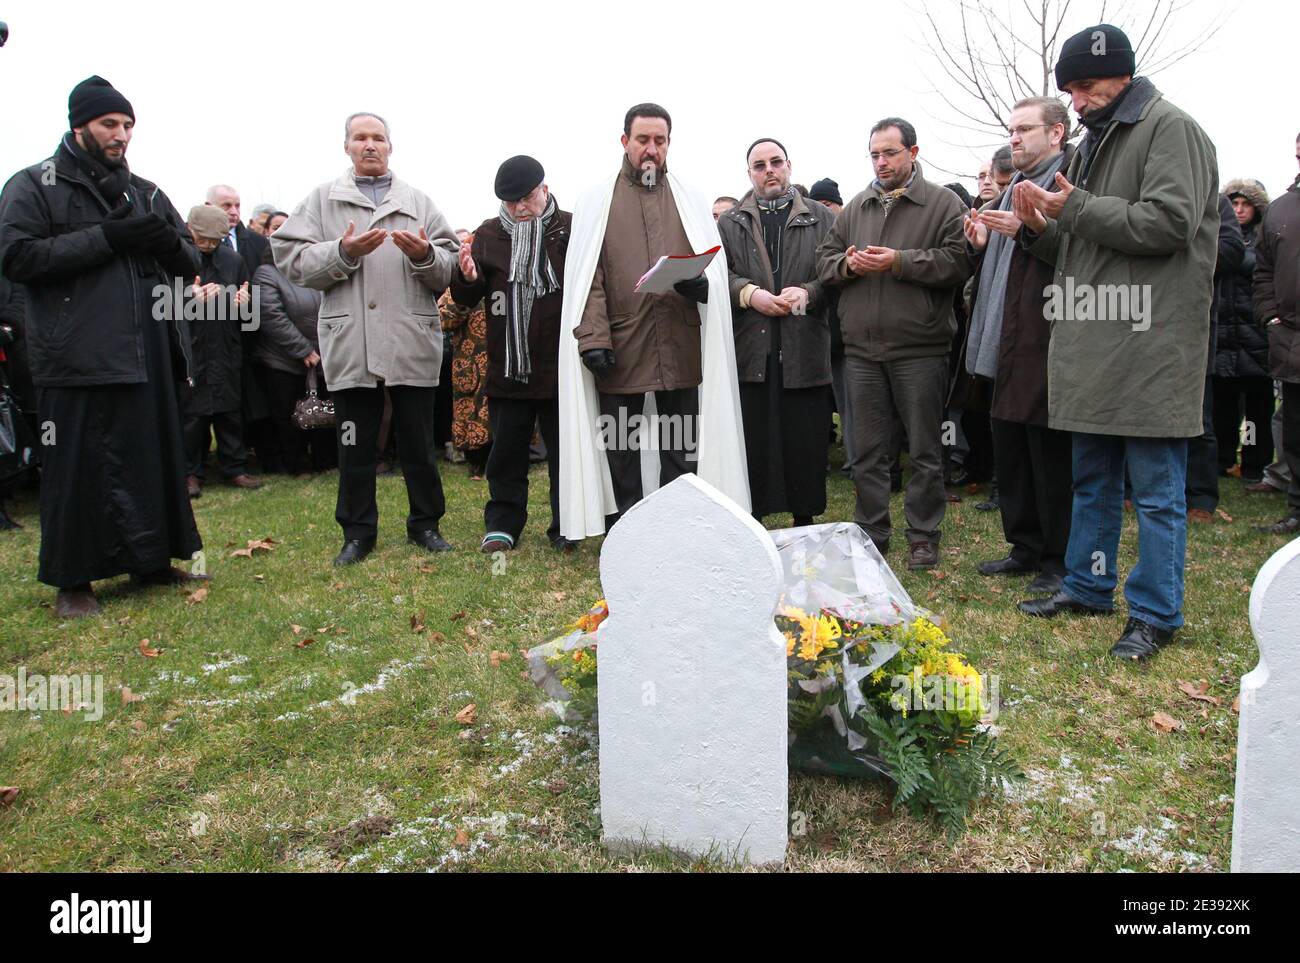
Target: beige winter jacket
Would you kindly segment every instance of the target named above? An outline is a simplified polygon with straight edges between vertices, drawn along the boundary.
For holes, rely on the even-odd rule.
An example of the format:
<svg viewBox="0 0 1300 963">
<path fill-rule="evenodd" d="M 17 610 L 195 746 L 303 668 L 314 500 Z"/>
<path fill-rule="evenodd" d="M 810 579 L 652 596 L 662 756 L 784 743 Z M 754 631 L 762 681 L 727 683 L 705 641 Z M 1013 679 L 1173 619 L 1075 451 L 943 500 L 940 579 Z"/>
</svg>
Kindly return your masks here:
<svg viewBox="0 0 1300 963">
<path fill-rule="evenodd" d="M 389 385 L 434 386 L 438 385 L 443 341 L 436 302 L 457 264 L 458 241 L 447 220 L 427 196 L 396 177 L 378 209 L 357 187 L 351 168 L 337 180 L 318 186 L 297 208 L 289 220 L 271 237 L 271 246 L 277 267 L 291 282 L 324 292 L 318 327 L 323 370 L 330 390 L 375 386 L 381 380 Z M 388 237 L 378 249 L 351 265 L 343 256 L 339 241 L 352 221 L 357 235 L 377 226 L 388 231 L 405 230 L 417 234 L 422 227 L 433 247 L 429 260 L 414 264 Z"/>
</svg>

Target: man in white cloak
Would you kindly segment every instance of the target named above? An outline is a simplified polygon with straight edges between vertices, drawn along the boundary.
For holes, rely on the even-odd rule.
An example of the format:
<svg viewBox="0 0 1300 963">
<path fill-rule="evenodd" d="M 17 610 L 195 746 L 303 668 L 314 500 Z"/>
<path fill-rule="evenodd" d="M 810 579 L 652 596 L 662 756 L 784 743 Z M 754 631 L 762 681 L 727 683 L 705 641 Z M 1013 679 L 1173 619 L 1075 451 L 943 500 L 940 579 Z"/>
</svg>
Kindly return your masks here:
<svg viewBox="0 0 1300 963">
<path fill-rule="evenodd" d="M 627 111 L 622 139 L 624 155 L 620 171 L 582 195 L 575 208 L 565 270 L 559 365 L 561 532 L 571 541 L 600 534 L 645 495 L 686 472 L 694 472 L 734 500 L 747 513 L 750 507 L 725 258 L 714 258 L 701 278 L 676 283 L 673 291 L 660 294 L 636 293 L 636 281 L 663 255 L 700 254 L 721 244 L 709 203 L 666 169 L 672 119 L 656 104 L 640 104 Z"/>
</svg>

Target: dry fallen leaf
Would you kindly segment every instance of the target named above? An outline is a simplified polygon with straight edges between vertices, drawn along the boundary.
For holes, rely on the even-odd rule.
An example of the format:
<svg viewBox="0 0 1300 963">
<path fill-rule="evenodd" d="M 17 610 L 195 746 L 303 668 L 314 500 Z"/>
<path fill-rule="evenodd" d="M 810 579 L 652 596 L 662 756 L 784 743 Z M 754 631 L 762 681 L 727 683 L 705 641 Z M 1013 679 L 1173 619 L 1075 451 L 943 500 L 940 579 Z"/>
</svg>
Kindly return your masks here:
<svg viewBox="0 0 1300 963">
<path fill-rule="evenodd" d="M 479 636 L 477 631 L 472 625 L 467 625 L 464 630 L 467 637 L 473 641 L 477 641 Z"/>
<path fill-rule="evenodd" d="M 302 632 L 304 627 L 300 625 L 296 624 L 291 624 L 291 628 L 294 635 L 298 635 Z"/>
<path fill-rule="evenodd" d="M 268 536 L 262 539 L 253 539 L 248 541 L 248 549 L 255 550 L 272 551 L 277 542 Z"/>
<path fill-rule="evenodd" d="M 567 596 L 567 593 L 563 591 L 557 591 L 552 593 L 553 597 L 557 602 L 561 602 L 565 600 Z"/>
<path fill-rule="evenodd" d="M 148 658 L 156 658 L 161 655 L 161 650 L 155 649 L 150 646 L 150 640 L 147 638 L 141 640 L 138 647 L 141 654 Z"/>
<path fill-rule="evenodd" d="M 9 806 L 15 801 L 20 791 L 19 787 L 7 786 L 0 786 L 0 806 Z"/>
<path fill-rule="evenodd" d="M 424 620 L 424 610 L 420 610 L 417 614 L 410 616 L 410 625 L 412 630 L 416 633 L 420 633 L 424 632 L 426 628 Z"/>
<path fill-rule="evenodd" d="M 1002 594 L 1004 590 L 1003 588 L 996 586 L 990 586 L 991 591 L 996 594 Z"/>
<path fill-rule="evenodd" d="M 1234 714 L 1240 714 L 1240 696 L 1236 696 L 1231 705 L 1231 709 Z"/>
<path fill-rule="evenodd" d="M 1221 705 L 1221 698 L 1207 695 L 1210 683 L 1206 680 L 1200 680 L 1199 684 L 1182 681 L 1178 682 L 1178 689 L 1192 699 L 1209 703 L 1216 706 Z"/>
<path fill-rule="evenodd" d="M 941 570 L 937 569 L 929 570 L 929 573 L 933 578 L 938 579 L 943 579 L 947 577 L 945 572 Z"/>
<path fill-rule="evenodd" d="M 508 660 L 511 657 L 509 652 L 504 651 L 492 650 L 489 656 L 489 660 L 492 667 L 498 667 L 502 661 Z"/>
<path fill-rule="evenodd" d="M 123 686 L 120 691 L 121 693 L 121 701 L 123 705 L 130 704 L 136 702 L 144 701 L 144 697 L 133 693 L 129 687 Z"/>
<path fill-rule="evenodd" d="M 339 581 L 339 582 L 332 583 L 331 588 L 334 591 L 342 590 L 345 586 L 343 582 Z"/>
<path fill-rule="evenodd" d="M 233 558 L 236 557 L 252 557 L 252 552 L 251 548 L 244 548 L 242 549 L 237 549 L 231 552 L 229 557 Z"/>
<path fill-rule="evenodd" d="M 474 724 L 476 717 L 476 703 L 469 703 L 455 714 L 455 720 L 462 725 L 469 726 Z"/>
<path fill-rule="evenodd" d="M 464 829 L 458 829 L 454 841 L 454 846 L 458 848 L 464 848 L 468 847 L 470 840 L 468 835 Z"/>
<path fill-rule="evenodd" d="M 316 640 L 313 638 L 309 637 L 295 643 L 295 648 L 301 649 L 314 644 Z"/>
<path fill-rule="evenodd" d="M 145 722 L 140 719 L 136 719 L 131 723 L 131 727 L 134 731 L 139 732 L 145 731 L 147 727 Z"/>
<path fill-rule="evenodd" d="M 1183 725 L 1180 721 L 1163 712 L 1156 712 L 1150 721 L 1152 727 L 1158 731 L 1167 733 L 1182 729 Z"/>
<path fill-rule="evenodd" d="M 1233 517 L 1227 514 L 1221 507 L 1216 510 L 1217 515 L 1226 522 L 1230 523 L 1233 522 Z"/>
<path fill-rule="evenodd" d="M 430 641 L 441 644 L 446 642 L 446 638 L 444 634 L 438 631 L 434 631 L 429 634 Z"/>
<path fill-rule="evenodd" d="M 208 586 L 201 586 L 192 593 L 188 595 L 186 599 L 187 603 L 191 605 L 201 603 L 205 600 L 208 594 Z"/>
<path fill-rule="evenodd" d="M 467 614 L 465 610 L 461 610 L 448 619 L 452 622 L 465 618 Z"/>
</svg>

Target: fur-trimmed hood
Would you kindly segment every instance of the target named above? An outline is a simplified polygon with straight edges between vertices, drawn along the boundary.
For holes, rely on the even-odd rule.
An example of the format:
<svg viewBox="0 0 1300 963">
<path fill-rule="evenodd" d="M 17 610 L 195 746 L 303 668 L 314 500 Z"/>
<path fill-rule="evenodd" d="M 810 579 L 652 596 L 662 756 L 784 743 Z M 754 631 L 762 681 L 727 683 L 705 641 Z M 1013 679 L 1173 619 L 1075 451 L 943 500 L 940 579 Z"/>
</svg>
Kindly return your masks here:
<svg viewBox="0 0 1300 963">
<path fill-rule="evenodd" d="M 1237 178 L 1229 181 L 1223 188 L 1223 194 L 1230 199 L 1235 195 L 1240 195 L 1256 208 L 1257 215 L 1256 222 L 1262 222 L 1268 208 L 1270 200 L 1265 188 L 1259 181 L 1252 179 Z"/>
</svg>

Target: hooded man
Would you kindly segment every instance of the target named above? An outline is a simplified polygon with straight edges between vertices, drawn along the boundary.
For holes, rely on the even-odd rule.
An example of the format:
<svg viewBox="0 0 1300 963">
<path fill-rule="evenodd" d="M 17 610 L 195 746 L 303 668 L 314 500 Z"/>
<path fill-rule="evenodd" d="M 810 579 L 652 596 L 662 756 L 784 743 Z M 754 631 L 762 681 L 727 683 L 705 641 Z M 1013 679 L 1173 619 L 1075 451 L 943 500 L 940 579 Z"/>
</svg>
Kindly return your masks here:
<svg viewBox="0 0 1300 963">
<path fill-rule="evenodd" d="M 190 377 L 190 335 L 180 307 L 167 295 L 196 276 L 199 257 L 182 236 L 185 228 L 170 201 L 157 186 L 131 173 L 125 157 L 136 119 L 130 102 L 103 78 L 91 77 L 76 86 L 69 96 L 69 129 L 52 158 L 14 174 L 0 196 L 0 272 L 26 289 L 29 355 L 42 429 L 41 540 L 38 579 L 59 589 L 54 613 L 61 618 L 92 616 L 101 612 L 90 583 L 128 572 L 139 584 L 170 583 L 207 577 L 173 568 L 170 559 L 192 559 L 202 546 L 186 492 L 178 387 Z"/>
<path fill-rule="evenodd" d="M 725 262 L 715 256 L 702 277 L 677 283 L 673 292 L 637 293 L 637 281 L 662 255 L 700 254 L 721 244 L 709 203 L 666 168 L 672 121 L 665 109 L 655 104 L 638 104 L 626 112 L 622 140 L 624 156 L 620 172 L 588 191 L 575 206 L 572 238 L 566 260 L 560 358 L 561 525 L 564 537 L 574 540 L 603 533 L 611 516 L 618 517 L 652 490 L 691 470 L 749 511 L 749 501 Z"/>
<path fill-rule="evenodd" d="M 535 423 L 540 426 L 548 464 L 552 519 L 546 534 L 553 548 L 566 549 L 570 544 L 560 535 L 557 364 L 564 269 L 573 215 L 559 209 L 547 186 L 543 166 L 532 157 L 520 154 L 500 164 L 493 188 L 502 205 L 497 216 L 484 222 L 461 246 L 458 267 L 451 280 L 452 298 L 466 308 L 487 301 L 487 393 L 492 444 L 486 467 L 490 496 L 484 515 L 486 532 L 480 549 L 487 554 L 514 549 L 527 522 L 529 451 Z"/>
<path fill-rule="evenodd" d="M 1064 584 L 1054 595 L 1020 603 L 1021 612 L 1038 617 L 1110 614 L 1117 581 L 1126 469 L 1138 514 L 1138 559 L 1124 584 L 1129 618 L 1110 654 L 1118 658 L 1143 659 L 1155 654 L 1181 627 L 1187 522 L 1185 494 L 1188 439 L 1202 434 L 1211 302 L 1220 224 L 1215 147 L 1198 124 L 1135 72 L 1135 55 L 1125 33 L 1102 23 L 1067 39 L 1055 69 L 1058 87 L 1068 92 L 1087 132 L 1065 171 L 1055 174 L 1056 192 L 1022 179 L 1013 189 L 1013 211 L 1024 225 L 1020 241 L 1055 267 L 1048 313 L 1051 323 L 1048 383 L 1049 427 L 1072 432 L 1073 503 Z"/>
</svg>

